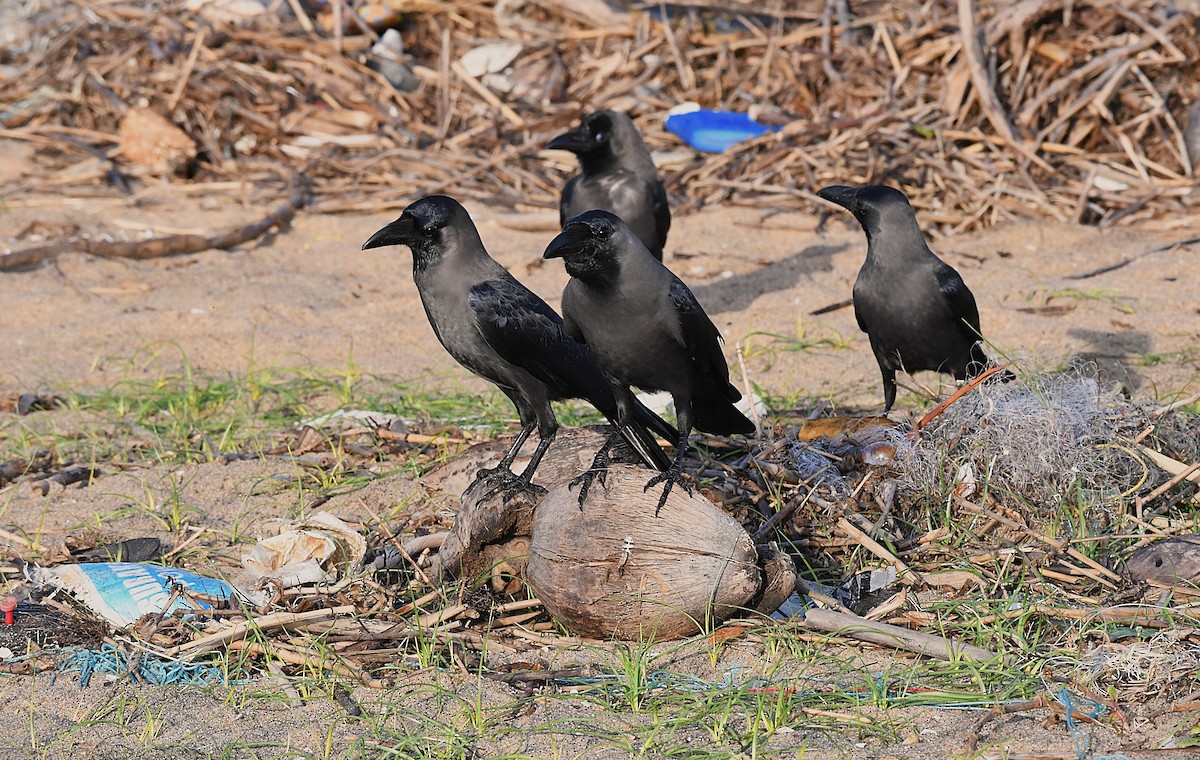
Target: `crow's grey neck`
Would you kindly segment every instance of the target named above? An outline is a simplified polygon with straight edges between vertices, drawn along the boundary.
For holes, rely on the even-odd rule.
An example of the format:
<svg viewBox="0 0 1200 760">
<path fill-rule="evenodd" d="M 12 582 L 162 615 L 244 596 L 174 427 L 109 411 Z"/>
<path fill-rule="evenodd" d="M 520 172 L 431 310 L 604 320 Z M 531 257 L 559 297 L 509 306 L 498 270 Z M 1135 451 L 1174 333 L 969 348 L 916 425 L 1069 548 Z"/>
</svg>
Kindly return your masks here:
<svg viewBox="0 0 1200 760">
<path fill-rule="evenodd" d="M 928 247 L 920 230 L 914 220 L 906 224 L 893 225 L 885 232 L 881 230 L 866 230 L 868 242 L 868 260 L 881 266 L 916 263 L 936 257 Z"/>
</svg>

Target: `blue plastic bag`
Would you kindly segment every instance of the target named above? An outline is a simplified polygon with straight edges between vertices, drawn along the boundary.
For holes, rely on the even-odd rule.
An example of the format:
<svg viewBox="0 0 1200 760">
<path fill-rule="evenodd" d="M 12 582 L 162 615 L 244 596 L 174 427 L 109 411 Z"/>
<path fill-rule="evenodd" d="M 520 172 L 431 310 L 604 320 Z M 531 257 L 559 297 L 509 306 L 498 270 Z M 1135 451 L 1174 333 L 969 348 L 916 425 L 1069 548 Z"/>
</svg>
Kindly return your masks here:
<svg viewBox="0 0 1200 760">
<path fill-rule="evenodd" d="M 700 109 L 670 114 L 665 123 L 665 128 L 682 139 L 694 148 L 705 152 L 720 153 L 737 143 L 750 138 L 756 137 L 769 131 L 777 131 L 779 127 L 760 124 L 744 113 Z"/>
</svg>

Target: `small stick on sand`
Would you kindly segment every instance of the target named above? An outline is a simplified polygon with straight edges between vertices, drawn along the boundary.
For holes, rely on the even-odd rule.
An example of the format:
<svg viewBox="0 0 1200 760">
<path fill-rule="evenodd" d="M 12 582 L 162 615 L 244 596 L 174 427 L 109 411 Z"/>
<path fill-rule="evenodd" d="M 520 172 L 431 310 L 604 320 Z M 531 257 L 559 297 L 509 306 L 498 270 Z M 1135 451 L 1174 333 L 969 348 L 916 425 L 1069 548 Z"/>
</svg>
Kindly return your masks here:
<svg viewBox="0 0 1200 760">
<path fill-rule="evenodd" d="M 899 578 L 900 582 L 910 585 L 923 582 L 922 576 L 860 529 L 844 518 L 839 518 L 836 528 L 838 532 L 852 539 L 872 553 L 881 559 L 897 567 L 901 574 Z"/>
<path fill-rule="evenodd" d="M 339 615 L 356 615 L 356 608 L 352 605 L 344 605 L 332 608 L 313 610 L 302 613 L 279 613 L 246 620 L 227 629 L 169 649 L 163 655 L 169 657 L 199 654 L 243 638 L 253 630 L 264 631 L 300 624 L 332 619 Z"/>
<path fill-rule="evenodd" d="M 999 655 L 979 647 L 954 641 L 937 635 L 916 631 L 884 623 L 878 623 L 856 615 L 819 608 L 805 610 L 803 619 L 796 619 L 807 627 L 883 646 L 912 652 L 943 660 L 965 660 L 975 662 L 987 662 L 999 659 Z"/>
</svg>

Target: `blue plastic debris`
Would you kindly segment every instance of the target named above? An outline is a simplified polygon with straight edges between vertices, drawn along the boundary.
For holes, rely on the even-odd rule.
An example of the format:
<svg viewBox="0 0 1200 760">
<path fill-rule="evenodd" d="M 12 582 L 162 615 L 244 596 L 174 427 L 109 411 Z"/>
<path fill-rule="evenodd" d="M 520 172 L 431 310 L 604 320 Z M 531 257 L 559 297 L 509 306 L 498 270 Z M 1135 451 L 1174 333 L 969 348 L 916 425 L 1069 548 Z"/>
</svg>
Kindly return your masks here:
<svg viewBox="0 0 1200 760">
<path fill-rule="evenodd" d="M 760 124 L 743 113 L 701 109 L 672 113 L 665 122 L 665 128 L 682 139 L 692 147 L 705 152 L 720 153 L 739 142 L 761 135 L 769 131 L 777 131 L 779 127 Z"/>
<path fill-rule="evenodd" d="M 220 580 L 206 577 L 181 569 L 136 563 L 93 563 L 78 565 L 64 565 L 34 570 L 33 577 L 36 582 L 56 586 L 69 592 L 90 610 L 111 623 L 120 627 L 128 626 L 147 613 L 161 613 L 172 595 L 172 585 L 176 583 L 188 591 L 207 597 L 230 599 L 236 593 L 232 586 Z M 188 601 L 176 598 L 169 609 L 194 609 Z M 193 600 L 200 609 L 208 609 L 210 605 L 201 600 Z"/>
<path fill-rule="evenodd" d="M 80 687 L 86 687 L 94 674 L 111 675 L 153 685 L 199 685 L 232 683 L 221 666 L 213 663 L 190 663 L 164 658 L 145 651 L 132 663 L 127 653 L 109 644 L 104 644 L 98 649 L 69 648 L 61 651 L 56 671 L 63 673 L 79 672 Z"/>
<path fill-rule="evenodd" d="M 1073 737 L 1078 759 L 1083 760 L 1088 757 L 1092 757 L 1089 735 L 1085 733 L 1074 718 L 1075 714 L 1083 715 L 1086 719 L 1094 721 L 1108 713 L 1108 708 L 1090 697 L 1073 694 L 1067 687 L 1062 687 L 1057 696 L 1057 701 L 1065 708 L 1065 722 Z M 1125 757 L 1119 755 L 1106 757 Z"/>
</svg>

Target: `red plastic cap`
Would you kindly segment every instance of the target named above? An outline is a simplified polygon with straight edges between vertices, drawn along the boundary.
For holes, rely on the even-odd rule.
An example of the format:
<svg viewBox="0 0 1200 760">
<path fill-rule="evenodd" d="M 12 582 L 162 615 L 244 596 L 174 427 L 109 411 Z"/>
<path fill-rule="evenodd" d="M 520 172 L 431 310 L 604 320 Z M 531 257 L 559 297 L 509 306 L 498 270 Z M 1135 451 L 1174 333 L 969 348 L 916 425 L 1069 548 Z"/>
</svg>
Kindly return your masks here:
<svg viewBox="0 0 1200 760">
<path fill-rule="evenodd" d="M 13 613 L 17 606 L 18 602 L 17 597 L 13 595 L 6 595 L 0 601 L 0 612 L 4 612 L 4 623 L 7 625 L 13 625 L 14 621 L 13 617 Z"/>
</svg>

